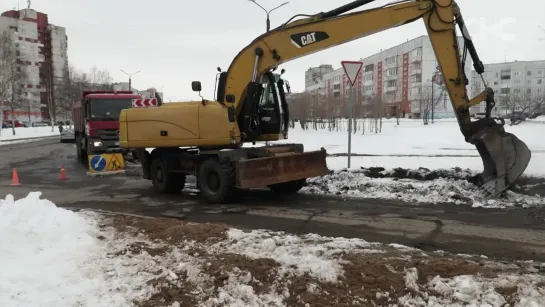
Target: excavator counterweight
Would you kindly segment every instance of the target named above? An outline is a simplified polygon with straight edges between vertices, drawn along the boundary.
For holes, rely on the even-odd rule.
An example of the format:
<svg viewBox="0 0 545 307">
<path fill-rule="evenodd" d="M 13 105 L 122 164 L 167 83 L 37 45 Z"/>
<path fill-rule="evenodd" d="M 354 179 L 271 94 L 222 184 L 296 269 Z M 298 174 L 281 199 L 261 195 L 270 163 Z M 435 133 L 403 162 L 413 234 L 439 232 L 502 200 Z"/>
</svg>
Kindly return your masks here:
<svg viewBox="0 0 545 307">
<path fill-rule="evenodd" d="M 311 15 L 298 14 L 280 26 L 257 37 L 237 54 L 227 71 L 218 71 L 215 99 L 178 103 L 171 103 L 155 108 L 122 110 L 120 117 L 120 143 L 122 147 L 136 149 L 143 168 L 144 178 L 151 179 L 156 190 L 160 192 L 180 191 L 187 175 L 195 175 L 202 193 L 209 202 L 227 202 L 235 199 L 238 189 L 267 186 L 274 191 L 294 193 L 301 188 L 306 178 L 328 174 L 325 150 L 305 153 L 301 144 L 244 148 L 244 143 L 272 142 L 288 138 L 290 116 L 286 95 L 290 90 L 289 85 L 276 70 L 279 66 L 292 60 L 418 20 L 423 20 L 443 77 L 445 86 L 465 141 L 475 145 L 483 161 L 484 170 L 477 182 L 485 195 L 495 197 L 510 187 L 523 173 L 530 161 L 531 153 L 525 143 L 504 130 L 504 124 L 491 117 L 491 112 L 495 105 L 494 93 L 483 77 L 484 68 L 455 0 L 402 0 L 379 7 L 358 11 L 352 11 L 374 0 L 357 0 L 332 10 Z M 472 60 L 475 71 L 481 76 L 485 90 L 472 99 L 468 98 L 465 64 L 468 53 Z M 471 119 L 469 109 L 483 102 L 486 104 L 486 117 L 475 121 Z M 192 88 L 200 94 L 201 86 L 199 81 L 193 81 Z M 463 41 L 460 45 L 456 31 L 458 25 Z M 145 148 L 155 148 L 150 155 Z M 375 73 L 384 74 L 375 67 Z"/>
</svg>

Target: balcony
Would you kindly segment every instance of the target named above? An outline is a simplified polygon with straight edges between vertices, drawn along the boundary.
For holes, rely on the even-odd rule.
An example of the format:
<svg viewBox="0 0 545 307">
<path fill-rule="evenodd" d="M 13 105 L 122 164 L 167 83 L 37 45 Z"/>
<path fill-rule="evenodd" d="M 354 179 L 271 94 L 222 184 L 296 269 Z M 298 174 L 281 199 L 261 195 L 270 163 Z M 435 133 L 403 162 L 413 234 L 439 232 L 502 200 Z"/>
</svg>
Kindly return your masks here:
<svg viewBox="0 0 545 307">
<path fill-rule="evenodd" d="M 411 63 L 418 63 L 422 62 L 422 54 L 418 55 L 410 56 L 409 61 Z"/>
<path fill-rule="evenodd" d="M 399 86 L 395 85 L 393 86 L 385 86 L 385 92 L 393 92 L 397 91 L 398 87 Z"/>
</svg>

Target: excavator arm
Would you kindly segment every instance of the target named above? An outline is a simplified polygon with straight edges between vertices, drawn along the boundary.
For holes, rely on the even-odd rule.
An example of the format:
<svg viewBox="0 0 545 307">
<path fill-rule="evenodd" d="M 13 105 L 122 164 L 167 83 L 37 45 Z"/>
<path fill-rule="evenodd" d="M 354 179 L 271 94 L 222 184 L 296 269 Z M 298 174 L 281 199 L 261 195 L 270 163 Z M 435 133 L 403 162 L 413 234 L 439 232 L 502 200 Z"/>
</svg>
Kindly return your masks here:
<svg viewBox="0 0 545 307">
<path fill-rule="evenodd" d="M 389 29 L 407 24 L 420 19 L 424 21 L 450 97 L 461 131 L 467 142 L 475 145 L 483 160 L 484 171 L 478 178 L 478 183 L 487 195 L 494 197 L 507 189 L 525 170 L 532 154 L 523 142 L 503 129 L 504 122 L 490 117 L 494 104 L 494 91 L 487 87 L 485 78 L 481 78 L 487 89 L 472 99 L 468 97 L 466 86 L 468 82 L 464 69 L 467 52 L 471 56 L 476 72 L 482 76 L 484 66 L 479 57 L 466 27 L 458 6 L 454 0 L 425 0 L 403 1 L 377 8 L 346 13 L 375 0 L 357 0 L 334 10 L 309 16 L 301 19 L 289 22 L 258 37 L 238 54 L 228 69 L 219 79 L 217 101 L 223 104 L 231 105 L 238 122 L 243 141 L 245 137 L 250 141 L 263 140 L 263 138 L 248 139 L 249 135 L 259 135 L 259 121 L 256 110 L 263 76 L 271 77 L 271 71 L 283 63 Z M 486 102 L 487 117 L 472 123 L 469 111 L 470 107 L 481 103 Z M 459 46 L 456 33 L 456 27 L 460 28 L 464 41 L 463 46 Z"/>
</svg>

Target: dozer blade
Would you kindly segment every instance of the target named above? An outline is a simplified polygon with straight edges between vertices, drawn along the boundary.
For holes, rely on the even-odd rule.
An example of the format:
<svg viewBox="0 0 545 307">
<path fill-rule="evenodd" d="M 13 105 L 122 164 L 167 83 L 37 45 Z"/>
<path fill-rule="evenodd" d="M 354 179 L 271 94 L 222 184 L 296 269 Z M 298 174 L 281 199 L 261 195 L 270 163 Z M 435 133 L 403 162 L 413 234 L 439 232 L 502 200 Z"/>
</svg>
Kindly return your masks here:
<svg viewBox="0 0 545 307">
<path fill-rule="evenodd" d="M 272 156 L 238 161 L 236 165 L 237 182 L 237 186 L 243 189 L 263 187 L 274 184 L 302 179 L 326 175 L 330 172 L 327 167 L 325 150 L 320 151 L 300 152 L 292 152 L 278 153 Z"/>
<path fill-rule="evenodd" d="M 523 173 L 527 167 L 531 158 L 531 152 L 525 143 L 512 134 L 504 131 L 493 128 L 486 128 L 473 135 L 470 141 L 475 145 L 483 161 L 484 170 L 481 176 L 482 189 L 486 197 L 494 198 L 510 187 Z"/>
</svg>

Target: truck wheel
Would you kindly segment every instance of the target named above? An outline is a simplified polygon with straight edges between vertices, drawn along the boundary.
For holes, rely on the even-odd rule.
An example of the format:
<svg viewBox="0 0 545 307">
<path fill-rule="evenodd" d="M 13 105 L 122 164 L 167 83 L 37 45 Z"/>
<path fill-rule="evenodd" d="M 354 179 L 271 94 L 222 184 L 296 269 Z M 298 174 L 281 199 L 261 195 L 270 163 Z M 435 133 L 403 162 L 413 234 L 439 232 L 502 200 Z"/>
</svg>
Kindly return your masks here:
<svg viewBox="0 0 545 307">
<path fill-rule="evenodd" d="M 199 185 L 201 193 L 208 203 L 227 203 L 233 201 L 239 193 L 238 189 L 236 187 L 236 174 L 234 169 L 231 165 L 221 164 L 216 158 L 210 158 L 200 165 L 198 176 Z"/>
<path fill-rule="evenodd" d="M 156 157 L 152 162 L 150 167 L 150 171 L 152 183 L 154 188 L 156 192 L 161 193 L 178 193 L 184 188 L 186 176 L 183 174 L 168 174 L 165 161 L 160 157 Z"/>
<path fill-rule="evenodd" d="M 306 183 L 306 179 L 299 179 L 301 180 L 297 180 L 270 185 L 269 188 L 272 191 L 276 193 L 283 194 L 294 194 L 296 193 L 304 187 Z"/>
</svg>

